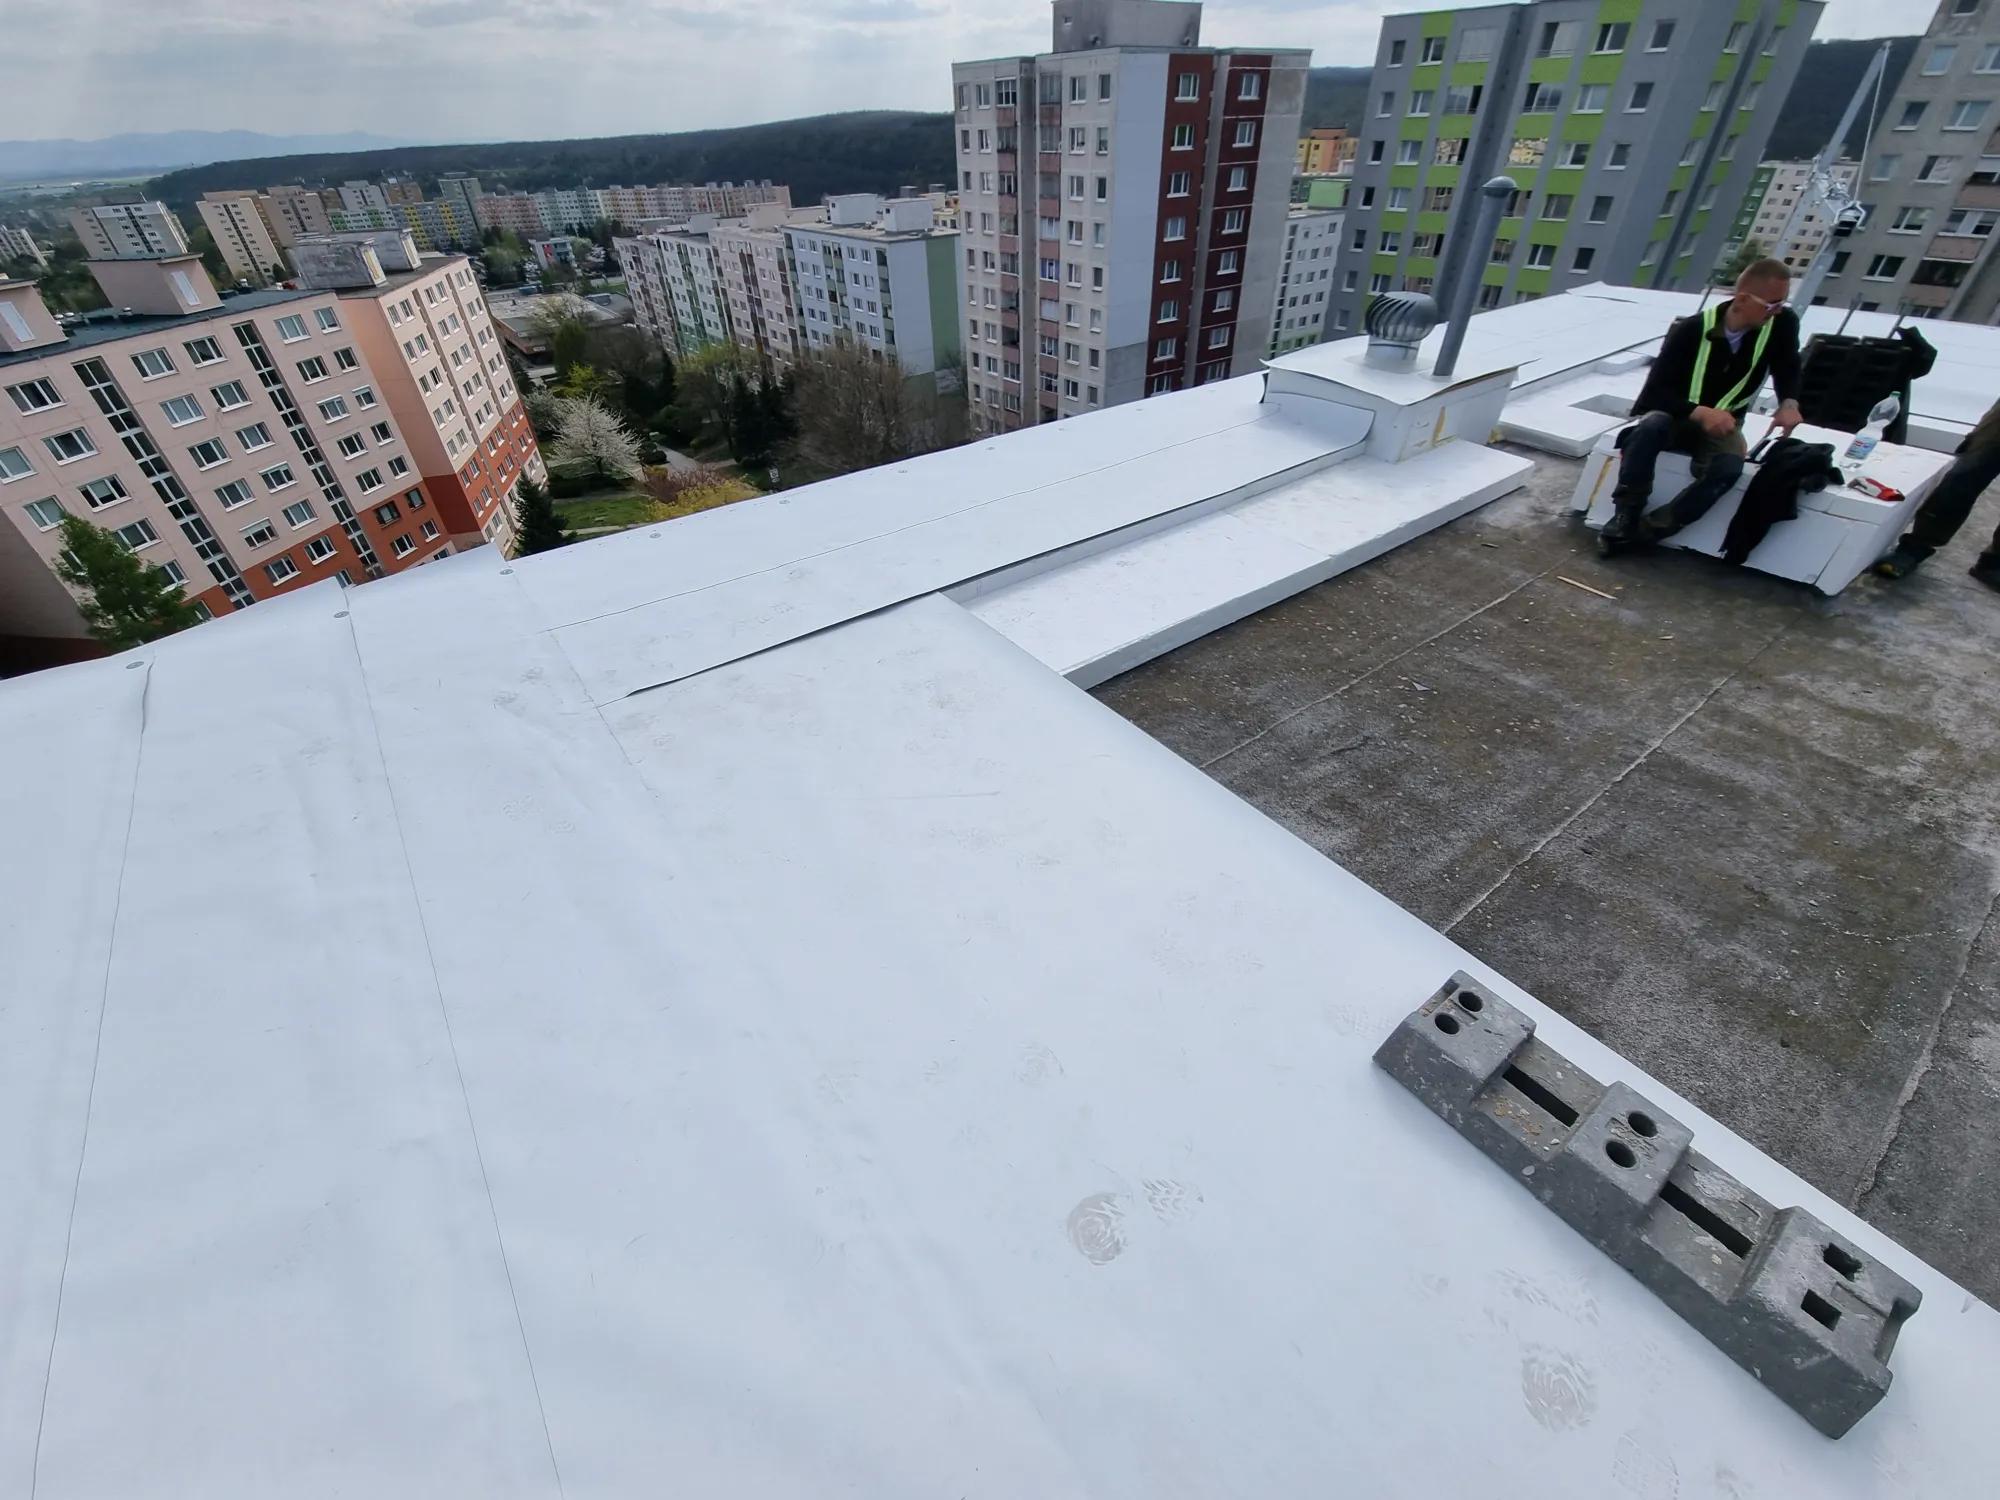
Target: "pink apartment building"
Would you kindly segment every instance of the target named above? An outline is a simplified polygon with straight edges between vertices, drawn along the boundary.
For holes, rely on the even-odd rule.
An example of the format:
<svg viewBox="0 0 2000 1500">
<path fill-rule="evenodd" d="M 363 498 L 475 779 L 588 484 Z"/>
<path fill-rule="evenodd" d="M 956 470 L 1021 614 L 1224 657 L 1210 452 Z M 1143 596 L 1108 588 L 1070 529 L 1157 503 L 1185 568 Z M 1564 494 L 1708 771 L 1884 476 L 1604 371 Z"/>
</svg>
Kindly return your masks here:
<svg viewBox="0 0 2000 1500">
<path fill-rule="evenodd" d="M 0 635 L 23 661 L 60 659 L 89 650 L 75 602 L 53 572 L 64 514 L 80 515 L 114 534 L 212 614 L 243 607 L 325 576 L 356 584 L 507 535 L 506 499 L 521 471 L 541 473 L 539 456 L 463 257 L 438 257 L 368 288 L 319 287 L 219 296 L 194 255 L 91 264 L 116 313 L 63 325 L 50 315 L 31 282 L 0 281 Z"/>
</svg>

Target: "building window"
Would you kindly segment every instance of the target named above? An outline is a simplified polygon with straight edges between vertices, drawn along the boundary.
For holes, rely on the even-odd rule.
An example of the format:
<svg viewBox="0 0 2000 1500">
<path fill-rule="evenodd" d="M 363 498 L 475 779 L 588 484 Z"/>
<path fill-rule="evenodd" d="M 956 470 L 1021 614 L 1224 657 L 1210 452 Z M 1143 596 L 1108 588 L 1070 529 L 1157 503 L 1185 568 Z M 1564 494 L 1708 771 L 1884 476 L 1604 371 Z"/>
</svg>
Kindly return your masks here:
<svg viewBox="0 0 2000 1500">
<path fill-rule="evenodd" d="M 1625 111 L 1635 113 L 1644 112 L 1649 108 L 1654 86 L 1651 82 L 1642 82 L 1633 84 Z"/>
<path fill-rule="evenodd" d="M 1579 89 L 1575 109 L 1579 113 L 1601 113 L 1607 108 L 1608 100 L 1609 86 L 1604 84 L 1584 84 Z"/>
<path fill-rule="evenodd" d="M 1163 238 L 1168 241 L 1183 240 L 1186 236 L 1186 220 L 1184 216 L 1170 216 L 1165 221 L 1163 231 Z"/>
<path fill-rule="evenodd" d="M 19 447 L 0 449 L 0 483 L 16 481 L 35 472 Z"/>
<path fill-rule="evenodd" d="M 254 497 L 253 492 L 247 481 L 238 479 L 215 490 L 216 499 L 225 511 L 248 502 Z"/>
<path fill-rule="evenodd" d="M 1169 259 L 1163 263 L 1160 278 L 1161 283 L 1177 283 L 1182 279 L 1180 262 L 1176 259 Z"/>
<path fill-rule="evenodd" d="M 1222 251 L 1218 257 L 1216 271 L 1217 276 L 1233 275 L 1237 273 L 1240 263 L 1240 255 L 1238 251 L 1231 249 Z"/>
<path fill-rule="evenodd" d="M 1177 77 L 1176 99 L 1182 101 L 1197 100 L 1200 95 L 1200 81 L 1197 73 L 1181 73 Z"/>
<path fill-rule="evenodd" d="M 1952 44 L 1934 45 L 1928 52 L 1921 72 L 1923 76 L 1937 76 L 1948 72 L 1956 56 L 1957 46 Z"/>
<path fill-rule="evenodd" d="M 303 318 L 297 315 L 286 315 L 276 319 L 276 328 L 283 342 L 295 342 L 309 337 L 309 332 Z"/>
<path fill-rule="evenodd" d="M 1101 157 L 1110 155 L 1110 128 L 1101 126 L 1096 128 L 1095 147 L 1095 155 Z"/>
<path fill-rule="evenodd" d="M 1536 50 L 1536 57 L 1568 56 L 1575 53 L 1583 24 L 1576 21 L 1543 22 Z"/>
<path fill-rule="evenodd" d="M 300 362 L 297 366 L 301 379 L 307 383 L 311 383 L 328 378 L 329 372 L 324 360 L 316 355 Z"/>
<path fill-rule="evenodd" d="M 1562 101 L 1562 89 L 1560 85 L 1549 83 L 1531 82 L 1528 87 L 1523 106 L 1523 113 L 1554 113 L 1560 110 Z"/>
<path fill-rule="evenodd" d="M 1901 159 L 1899 154 L 1884 154 L 1877 157 L 1870 175 L 1870 180 L 1883 181 L 1891 179 L 1896 175 Z"/>
<path fill-rule="evenodd" d="M 1183 123 L 1174 125 L 1172 137 L 1172 150 L 1189 150 L 1193 148 L 1194 140 L 1194 128 L 1192 124 Z"/>
<path fill-rule="evenodd" d="M 1971 131 L 1979 128 L 1984 124 L 1989 108 L 1987 101 L 1961 101 L 1955 104 L 1945 128 L 1950 131 Z"/>
<path fill-rule="evenodd" d="M 143 379 L 154 379 L 174 372 L 175 367 L 170 357 L 164 349 L 153 349 L 139 352 L 132 357 L 133 363 Z"/>
<path fill-rule="evenodd" d="M 1391 275 L 1384 273 L 1371 274 L 1369 290 L 1371 295 L 1385 294 L 1392 290 Z"/>
<path fill-rule="evenodd" d="M 285 583 L 299 574 L 299 569 L 289 556 L 281 556 L 271 561 L 263 567 L 269 581 L 274 585 Z"/>
<path fill-rule="evenodd" d="M 363 494 L 370 493 L 382 487 L 384 483 L 381 473 L 373 468 L 359 472 L 355 477 L 356 489 Z"/>
<path fill-rule="evenodd" d="M 272 441 L 266 424 L 260 422 L 237 430 L 235 435 L 239 443 L 247 453 L 271 445 Z"/>
<path fill-rule="evenodd" d="M 51 530 L 60 524 L 66 513 L 58 501 L 50 498 L 27 503 L 25 511 L 30 521 L 40 530 Z"/>
<path fill-rule="evenodd" d="M 1723 51 L 1727 53 L 1737 53 L 1741 51 L 1749 28 L 1747 23 L 1739 21 L 1732 24 L 1726 36 Z"/>
<path fill-rule="evenodd" d="M 349 413 L 345 397 L 335 396 L 319 402 L 317 408 L 322 418 L 328 421 L 337 421 L 345 418 Z"/>
<path fill-rule="evenodd" d="M 242 530 L 242 538 L 245 545 L 254 548 L 268 544 L 276 539 L 277 535 L 274 523 L 267 520 L 256 522 Z"/>
<path fill-rule="evenodd" d="M 261 472 L 259 477 L 269 491 L 276 492 L 289 487 L 296 482 L 295 475 L 290 465 L 286 463 L 281 463 Z"/>
<path fill-rule="evenodd" d="M 187 425 L 200 419 L 203 414 L 197 399 L 191 395 L 184 394 L 170 399 L 162 403 L 162 410 L 170 424 L 174 426 Z"/>
<path fill-rule="evenodd" d="M 1224 325 L 1209 330 L 1207 343 L 1210 349 L 1219 349 L 1225 347 L 1229 341 L 1230 329 L 1228 325 Z"/>
<path fill-rule="evenodd" d="M 1524 137 L 1514 140 L 1509 149 L 1509 164 L 1513 166 L 1533 167 L 1541 165 L 1544 159 L 1548 142 L 1546 137 Z"/>
<path fill-rule="evenodd" d="M 1549 194 L 1545 198 L 1540 217 L 1546 220 L 1568 220 L 1573 207 L 1573 195 L 1565 194 Z"/>
<path fill-rule="evenodd" d="M 1622 22 L 1599 25 L 1593 51 L 1600 54 L 1621 52 L 1626 49 L 1630 29 L 1629 24 Z"/>
<path fill-rule="evenodd" d="M 1650 52 L 1664 52 L 1669 50 L 1675 33 L 1676 25 L 1672 20 L 1655 22 L 1646 50 Z"/>
<path fill-rule="evenodd" d="M 312 539 L 305 544 L 303 551 L 308 563 L 321 564 L 335 557 L 336 549 L 330 538 L 323 535 Z"/>
<path fill-rule="evenodd" d="M 240 382 L 231 381 L 210 389 L 219 411 L 232 410 L 249 404 L 247 394 Z"/>
<path fill-rule="evenodd" d="M 1411 92 L 1408 115 L 1414 117 L 1425 117 L 1431 114 L 1435 95 L 1433 90 L 1418 89 Z M 1238 144 L 1248 144 L 1239 139 Z"/>
<path fill-rule="evenodd" d="M 8 387 L 8 391 L 18 409 L 25 414 L 49 409 L 64 404 L 55 386 L 47 378 L 37 378 L 23 383 Z"/>
<path fill-rule="evenodd" d="M 1608 169 L 1625 169 L 1629 163 L 1631 147 L 1629 143 L 1613 143 L 1606 165 Z"/>
<path fill-rule="evenodd" d="M 1917 177 L 1917 182 L 1924 183 L 1940 184 L 1950 182 L 1955 158 L 1935 155 L 1925 158 Z"/>
<path fill-rule="evenodd" d="M 1603 224 L 1609 221 L 1613 207 L 1613 198 L 1607 195 L 1600 195 L 1593 198 L 1587 220 L 1591 224 Z"/>
<path fill-rule="evenodd" d="M 1864 274 L 1868 280 L 1892 280 L 1900 273 L 1905 261 L 1905 257 L 1877 254 L 1870 261 Z"/>
<path fill-rule="evenodd" d="M 114 534 L 129 552 L 137 552 L 158 542 L 159 538 L 151 523 L 145 520 L 140 520 L 116 529 Z"/>
<path fill-rule="evenodd" d="M 1428 212 L 1448 212 L 1452 206 L 1455 190 L 1447 185 L 1426 189 L 1424 210 Z"/>
<path fill-rule="evenodd" d="M 1573 270 L 1581 272 L 1589 270 L 1594 263 L 1595 249 L 1587 246 L 1578 248 L 1575 252 L 1573 266 Z"/>
<path fill-rule="evenodd" d="M 1238 234 L 1243 232 L 1246 226 L 1247 218 L 1246 210 L 1239 208 L 1231 208 L 1224 212 L 1221 232 L 1225 234 Z"/>
<path fill-rule="evenodd" d="M 93 511 L 124 501 L 128 496 L 121 480 L 115 475 L 89 481 L 79 487 L 79 493 Z"/>
<path fill-rule="evenodd" d="M 1400 39 L 1391 41 L 1386 66 L 1395 67 L 1403 65 L 1405 58 L 1406 42 Z"/>
<path fill-rule="evenodd" d="M 314 519 L 315 511 L 310 500 L 301 500 L 286 507 L 282 512 L 283 518 L 291 527 L 296 528 L 304 525 Z"/>
<path fill-rule="evenodd" d="M 1170 336 L 1157 340 L 1153 358 L 1156 362 L 1170 360 L 1178 356 L 1178 338 Z"/>
<path fill-rule="evenodd" d="M 85 429 L 79 428 L 56 434 L 44 439 L 45 446 L 58 464 L 65 464 L 96 455 L 97 451 L 94 441 Z"/>
<path fill-rule="evenodd" d="M 350 458 L 358 457 L 366 451 L 366 441 L 358 434 L 348 434 L 341 437 L 336 444 L 337 451 L 343 456 Z"/>
<path fill-rule="evenodd" d="M 315 319 L 319 328 L 323 331 L 336 331 L 341 327 L 336 312 L 330 307 L 321 307 L 315 310 Z"/>
<path fill-rule="evenodd" d="M 1163 323 L 1168 323 L 1178 321 L 1180 314 L 1180 304 L 1178 299 L 1163 299 L 1158 306 L 1157 321 Z"/>
</svg>

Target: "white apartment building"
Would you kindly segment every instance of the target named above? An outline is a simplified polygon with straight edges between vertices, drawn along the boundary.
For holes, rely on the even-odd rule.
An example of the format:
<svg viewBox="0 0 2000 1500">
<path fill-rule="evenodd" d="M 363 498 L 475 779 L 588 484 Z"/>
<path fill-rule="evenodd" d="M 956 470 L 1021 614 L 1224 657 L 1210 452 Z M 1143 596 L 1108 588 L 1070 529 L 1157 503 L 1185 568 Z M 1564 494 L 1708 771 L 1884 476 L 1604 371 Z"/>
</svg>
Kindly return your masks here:
<svg viewBox="0 0 2000 1500">
<path fill-rule="evenodd" d="M 800 339 L 806 349 L 847 341 L 896 360 L 907 376 L 932 375 L 938 391 L 960 389 L 959 290 L 956 257 L 960 234 L 936 227 L 928 198 L 884 200 L 875 195 L 855 194 L 830 199 L 825 224 L 793 225 L 784 229 L 796 278 Z"/>
<path fill-rule="evenodd" d="M 41 267 L 47 264 L 46 258 L 40 246 L 28 229 L 0 225 L 0 261 L 26 259 Z"/>
<path fill-rule="evenodd" d="M 340 185 L 337 191 L 340 208 L 351 215 L 363 215 L 373 213 L 389 215 L 391 207 L 389 197 L 381 184 L 365 181 L 352 181 Z"/>
<path fill-rule="evenodd" d="M 153 258 L 186 254 L 189 248 L 186 234 L 178 218 L 158 200 L 131 203 L 98 205 L 73 209 L 68 217 L 90 260 Z"/>
<path fill-rule="evenodd" d="M 960 183 L 966 366 L 974 432 L 1008 430 L 1255 369 L 1266 351 L 1281 267 L 1290 188 L 1310 53 L 1299 49 L 1222 50 L 1199 45 L 1200 6 L 1165 0 L 1063 0 L 1052 6 L 1052 51 L 954 65 L 954 123 Z"/>
<path fill-rule="evenodd" d="M 1809 207 L 1799 217 L 1790 239 L 1782 238 L 1807 186 L 1813 164 L 1808 161 L 1781 161 L 1769 164 L 1773 170 L 1750 229 L 1749 238 L 1755 239 L 1771 257 L 1781 259 L 1797 273 L 1809 267 L 1830 237 L 1832 225 L 1814 208 Z M 1835 177 L 1851 190 L 1859 174 L 1859 162 L 1842 162 L 1833 169 Z"/>
<path fill-rule="evenodd" d="M 1344 217 L 1341 211 L 1294 206 L 1287 215 L 1284 250 L 1267 352 L 1271 356 L 1321 341 L 1330 296 L 1334 292 L 1333 275 Z"/>
</svg>

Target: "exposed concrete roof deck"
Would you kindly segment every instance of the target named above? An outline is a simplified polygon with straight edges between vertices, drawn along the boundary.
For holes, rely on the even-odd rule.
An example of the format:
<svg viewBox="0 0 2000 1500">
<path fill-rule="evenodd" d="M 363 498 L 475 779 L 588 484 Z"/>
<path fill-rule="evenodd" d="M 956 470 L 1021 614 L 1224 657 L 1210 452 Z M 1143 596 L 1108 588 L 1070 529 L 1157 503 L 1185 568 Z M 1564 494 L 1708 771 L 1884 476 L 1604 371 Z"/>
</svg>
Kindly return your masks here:
<svg viewBox="0 0 2000 1500">
<path fill-rule="evenodd" d="M 1579 464 L 1540 455 L 1532 486 L 1375 561 L 1104 684 L 1100 698 L 1306 840 L 1985 1297 L 2000 1303 L 2000 982 L 2000 598 L 1964 575 L 2000 515 L 1990 499 L 1952 547 L 1900 586 L 1865 579 L 1837 599 L 1679 551 L 1605 564 L 1565 508 Z M 1619 596 L 1608 602 L 1560 580 L 1565 576 Z"/>
</svg>

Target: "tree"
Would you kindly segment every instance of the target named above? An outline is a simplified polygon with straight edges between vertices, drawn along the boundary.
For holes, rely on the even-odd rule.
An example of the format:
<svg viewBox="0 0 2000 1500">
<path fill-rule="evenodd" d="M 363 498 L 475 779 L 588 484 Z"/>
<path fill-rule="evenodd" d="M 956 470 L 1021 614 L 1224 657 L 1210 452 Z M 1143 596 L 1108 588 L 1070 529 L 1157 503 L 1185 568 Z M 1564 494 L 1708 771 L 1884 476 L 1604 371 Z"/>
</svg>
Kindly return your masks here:
<svg viewBox="0 0 2000 1500">
<path fill-rule="evenodd" d="M 530 478 L 522 477 L 517 487 L 515 505 L 515 537 L 513 557 L 523 557 L 565 546 L 576 538 L 564 531 L 548 493 Z"/>
<path fill-rule="evenodd" d="M 1752 237 L 1745 240 L 1733 256 L 1716 270 L 1715 284 L 1721 286 L 1733 286 L 1740 275 L 1753 263 L 1768 256 L 1768 252 L 1759 240 Z"/>
<path fill-rule="evenodd" d="M 205 224 L 199 224 L 188 236 L 189 249 L 200 256 L 204 268 L 215 283 L 220 286 L 232 286 L 237 279 L 229 273 L 219 247 Z"/>
<path fill-rule="evenodd" d="M 618 398 L 620 384 L 617 377 L 586 363 L 574 363 L 556 383 L 554 389 L 558 397 L 580 397 L 593 399 L 608 404 Z"/>
<path fill-rule="evenodd" d="M 676 369 L 676 413 L 691 438 L 704 434 L 728 436 L 735 378 L 748 376 L 754 371 L 754 361 L 747 351 L 733 343 L 718 343 L 684 358 Z"/>
<path fill-rule="evenodd" d="M 598 480 L 635 475 L 640 467 L 637 442 L 629 428 L 600 401 L 593 397 L 556 397 L 555 414 L 560 433 L 550 453 L 553 461 L 564 466 L 588 463 Z"/>
<path fill-rule="evenodd" d="M 945 413 L 937 397 L 917 392 L 893 358 L 881 358 L 865 348 L 844 342 L 810 352 L 801 358 L 794 376 L 796 433 L 791 456 L 812 473 L 835 475 L 890 462 L 946 446 Z"/>
<path fill-rule="evenodd" d="M 56 565 L 60 579 L 83 593 L 79 606 L 92 637 L 115 650 L 126 649 L 190 627 L 205 617 L 162 572 L 143 563 L 112 534 L 72 515 L 62 520 L 61 531 L 65 550 Z"/>
</svg>

